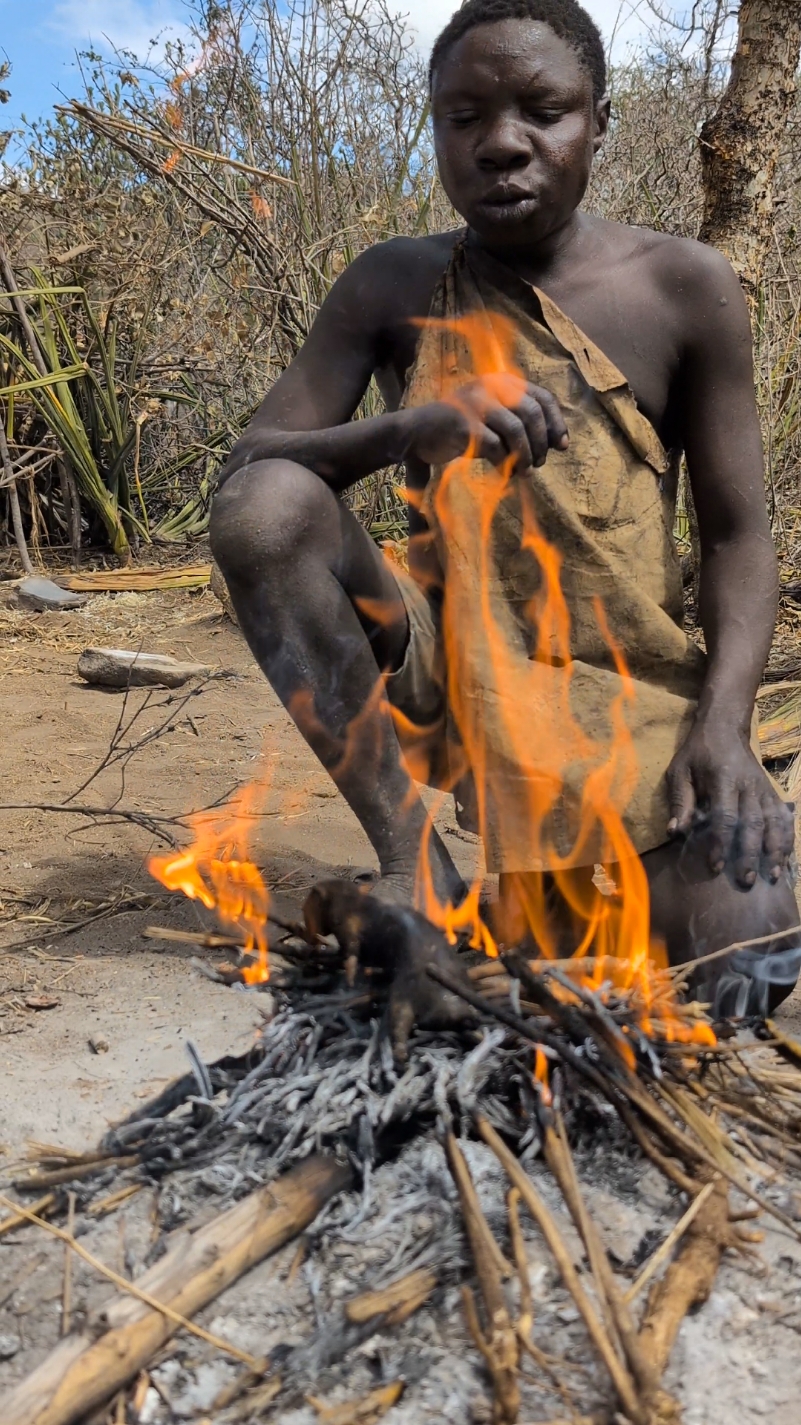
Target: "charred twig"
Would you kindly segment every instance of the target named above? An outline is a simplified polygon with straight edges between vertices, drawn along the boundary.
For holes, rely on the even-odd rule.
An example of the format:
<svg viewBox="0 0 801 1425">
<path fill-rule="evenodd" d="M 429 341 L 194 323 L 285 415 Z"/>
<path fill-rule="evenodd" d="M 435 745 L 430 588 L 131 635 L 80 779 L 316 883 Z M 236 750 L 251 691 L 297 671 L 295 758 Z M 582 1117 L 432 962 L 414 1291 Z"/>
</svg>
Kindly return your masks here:
<svg viewBox="0 0 801 1425">
<path fill-rule="evenodd" d="M 98 1172 L 111 1167 L 121 1170 L 138 1164 L 140 1160 L 138 1153 L 124 1156 L 104 1155 L 91 1160 L 40 1173 L 33 1173 L 28 1176 L 13 1180 L 13 1186 L 18 1191 L 29 1191 L 57 1186 L 89 1177 Z"/>
<path fill-rule="evenodd" d="M 468 1328 L 472 1339 L 486 1363 L 492 1378 L 495 1398 L 494 1419 L 512 1424 L 517 1419 L 520 1407 L 520 1393 L 517 1379 L 518 1353 L 517 1341 L 503 1294 L 502 1275 L 509 1275 L 510 1271 L 498 1248 L 481 1209 L 469 1171 L 460 1148 L 452 1133 L 448 1133 L 445 1142 L 446 1157 L 457 1188 L 462 1213 L 489 1324 L 487 1333 L 482 1332 L 472 1292 L 466 1285 L 462 1289 L 463 1302 Z"/>
<path fill-rule="evenodd" d="M 556 1262 L 565 1285 L 572 1296 L 592 1340 L 609 1373 L 626 1415 L 637 1425 L 648 1425 L 633 1378 L 618 1357 L 606 1331 L 582 1285 L 558 1227 L 546 1205 L 517 1160 L 485 1118 L 478 1114 L 476 1121 L 480 1135 L 495 1153 L 541 1230 Z"/>
</svg>

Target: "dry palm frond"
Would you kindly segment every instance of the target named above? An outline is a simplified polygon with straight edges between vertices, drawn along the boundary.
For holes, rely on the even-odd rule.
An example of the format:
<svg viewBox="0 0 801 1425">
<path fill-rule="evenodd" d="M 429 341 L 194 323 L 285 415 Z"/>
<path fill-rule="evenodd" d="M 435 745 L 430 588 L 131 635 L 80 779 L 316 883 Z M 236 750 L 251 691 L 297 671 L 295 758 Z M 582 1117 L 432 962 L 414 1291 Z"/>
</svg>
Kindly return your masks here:
<svg viewBox="0 0 801 1425">
<path fill-rule="evenodd" d="M 104 570 L 59 576 L 56 582 L 64 589 L 77 592 L 140 592 L 174 588 L 199 588 L 209 585 L 211 570 L 210 563 L 173 568 L 145 567 L 136 569 Z"/>
<path fill-rule="evenodd" d="M 794 684 L 790 693 L 769 716 L 760 722 L 759 735 L 760 747 L 763 757 L 775 759 L 798 754 L 801 750 L 801 684 Z M 773 688 L 766 690 L 772 692 Z"/>
</svg>

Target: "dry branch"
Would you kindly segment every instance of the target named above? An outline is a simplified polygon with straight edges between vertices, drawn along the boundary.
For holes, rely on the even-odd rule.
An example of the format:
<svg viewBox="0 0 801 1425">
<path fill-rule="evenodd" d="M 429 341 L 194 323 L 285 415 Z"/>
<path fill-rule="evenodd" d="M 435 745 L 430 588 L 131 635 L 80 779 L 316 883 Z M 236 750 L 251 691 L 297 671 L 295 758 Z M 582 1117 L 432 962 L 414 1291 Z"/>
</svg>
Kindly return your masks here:
<svg viewBox="0 0 801 1425">
<path fill-rule="evenodd" d="M 714 1189 L 689 1227 L 685 1247 L 658 1283 L 652 1288 L 640 1337 L 644 1349 L 657 1371 L 661 1374 L 665 1367 L 683 1319 L 692 1306 L 705 1302 L 712 1288 L 724 1250 L 732 1243 L 732 1230 L 729 1224 L 727 1186 L 720 1178 L 714 1185 Z"/>
<path fill-rule="evenodd" d="M 488 1321 L 487 1333 L 482 1332 L 472 1292 L 466 1285 L 462 1290 L 464 1309 L 471 1338 L 484 1359 L 492 1379 L 495 1398 L 494 1419 L 504 1422 L 516 1422 L 520 1407 L 520 1394 L 518 1380 L 518 1343 L 503 1294 L 502 1275 L 509 1273 L 481 1209 L 472 1179 L 460 1147 L 452 1133 L 448 1133 L 445 1142 L 446 1158 L 457 1188 L 462 1213 Z"/>
<path fill-rule="evenodd" d="M 515 1157 L 486 1119 L 479 1115 L 476 1120 L 480 1135 L 494 1152 L 540 1228 L 555 1260 L 565 1285 L 572 1297 L 593 1342 L 609 1373 L 626 1415 L 637 1425 L 647 1425 L 647 1419 L 640 1402 L 635 1384 L 628 1370 L 618 1358 L 607 1333 L 582 1285 L 557 1225 L 543 1200 Z"/>
<path fill-rule="evenodd" d="M 197 1313 L 238 1278 L 309 1225 L 329 1198 L 351 1185 L 351 1170 L 329 1157 L 319 1156 L 309 1159 L 270 1186 L 255 1192 L 183 1241 L 140 1278 L 136 1285 L 187 1319 Z M 97 1319 L 84 1330 L 65 1337 L 43 1363 L 0 1404 L 2 1425 L 72 1425 L 126 1385 L 176 1331 L 174 1322 L 129 1296 L 114 1297 Z M 95 1337 L 97 1329 L 105 1331 L 98 1341 Z"/>
</svg>

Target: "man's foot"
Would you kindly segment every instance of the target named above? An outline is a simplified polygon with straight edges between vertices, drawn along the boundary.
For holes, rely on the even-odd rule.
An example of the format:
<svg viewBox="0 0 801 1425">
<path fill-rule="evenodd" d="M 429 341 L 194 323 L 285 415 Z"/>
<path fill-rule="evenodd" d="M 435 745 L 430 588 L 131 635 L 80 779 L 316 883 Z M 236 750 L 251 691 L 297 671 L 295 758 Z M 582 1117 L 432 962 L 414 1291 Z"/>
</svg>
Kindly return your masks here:
<svg viewBox="0 0 801 1425">
<path fill-rule="evenodd" d="M 458 905 L 467 893 L 468 888 L 458 871 L 438 833 L 432 829 L 427 844 L 429 874 L 427 886 L 422 887 L 419 872 L 419 852 L 412 858 L 386 869 L 370 888 L 370 894 L 384 904 L 412 907 L 425 914 L 427 897 L 432 892 L 441 906 Z"/>
</svg>

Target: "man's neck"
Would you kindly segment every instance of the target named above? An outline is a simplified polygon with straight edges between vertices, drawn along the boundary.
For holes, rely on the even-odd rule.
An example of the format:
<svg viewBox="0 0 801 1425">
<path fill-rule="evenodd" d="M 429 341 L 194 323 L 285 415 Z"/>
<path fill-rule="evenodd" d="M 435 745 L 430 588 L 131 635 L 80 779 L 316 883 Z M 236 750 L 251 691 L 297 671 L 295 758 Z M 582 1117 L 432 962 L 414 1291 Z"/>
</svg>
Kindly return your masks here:
<svg viewBox="0 0 801 1425">
<path fill-rule="evenodd" d="M 532 285 L 541 286 L 547 281 L 557 282 L 566 271 L 585 259 L 589 254 L 581 251 L 588 246 L 593 228 L 592 222 L 577 209 L 564 225 L 531 244 L 502 245 L 484 242 L 472 230 L 468 228 L 468 243 L 478 246 Z"/>
</svg>

